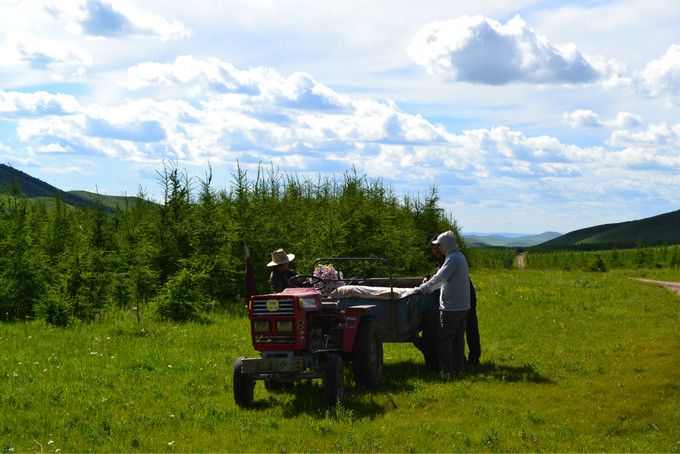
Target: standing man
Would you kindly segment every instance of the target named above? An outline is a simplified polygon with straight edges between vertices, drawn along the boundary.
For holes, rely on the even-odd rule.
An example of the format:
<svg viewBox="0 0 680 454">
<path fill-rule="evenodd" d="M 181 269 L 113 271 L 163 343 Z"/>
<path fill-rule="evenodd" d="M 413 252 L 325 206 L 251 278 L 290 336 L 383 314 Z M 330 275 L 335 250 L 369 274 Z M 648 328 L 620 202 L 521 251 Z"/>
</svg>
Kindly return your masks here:
<svg viewBox="0 0 680 454">
<path fill-rule="evenodd" d="M 266 266 L 272 268 L 270 279 L 271 288 L 273 293 L 278 293 L 289 287 L 294 287 L 298 285 L 289 283 L 290 279 L 298 274 L 290 268 L 290 264 L 295 257 L 295 254 L 287 254 L 284 249 L 278 249 L 271 254 L 272 260 Z"/>
<path fill-rule="evenodd" d="M 445 257 L 444 262 L 437 272 L 426 282 L 415 289 L 424 293 L 430 293 L 440 288 L 440 328 L 437 334 L 437 354 L 441 370 L 446 373 L 460 375 L 465 372 L 465 341 L 466 319 L 470 306 L 470 281 L 467 261 L 459 249 L 455 235 L 451 230 L 441 234 L 431 243 L 434 249 Z"/>
<path fill-rule="evenodd" d="M 466 363 L 468 367 L 475 367 L 480 365 L 481 347 L 476 308 L 476 290 L 470 277 L 469 286 L 470 284 L 470 309 L 467 316 L 466 321 L 465 337 L 469 352 Z M 438 263 L 438 267 L 442 266 L 446 258 L 438 245 L 433 243 L 437 237 L 433 237 L 431 244 L 433 254 L 436 258 Z M 423 281 L 423 283 L 430 279 L 428 275 Z"/>
</svg>

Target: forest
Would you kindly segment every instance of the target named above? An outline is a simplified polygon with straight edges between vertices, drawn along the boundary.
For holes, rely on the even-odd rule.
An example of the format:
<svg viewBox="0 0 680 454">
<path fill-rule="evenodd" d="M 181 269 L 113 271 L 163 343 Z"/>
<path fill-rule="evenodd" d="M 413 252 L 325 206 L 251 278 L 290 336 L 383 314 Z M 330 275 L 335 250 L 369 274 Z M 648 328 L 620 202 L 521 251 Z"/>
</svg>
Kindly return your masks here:
<svg viewBox="0 0 680 454">
<path fill-rule="evenodd" d="M 437 187 L 431 187 L 425 196 L 399 196 L 380 179 L 372 179 L 351 169 L 339 177 L 320 177 L 313 181 L 260 166 L 253 176 L 239 166 L 231 175 L 229 188 L 214 188 L 212 168 L 207 169 L 204 178 L 190 179 L 185 171 L 171 162 L 157 172 L 163 200 L 154 201 L 141 191 L 135 198 L 123 198 L 124 204 L 113 210 L 96 197 L 91 207 L 73 207 L 58 199 L 31 199 L 12 187 L 0 199 L 0 321 L 21 321 L 40 318 L 55 326 L 67 326 L 75 320 L 92 320 L 113 309 L 133 310 L 140 316 L 177 320 L 201 320 L 212 311 L 227 310 L 237 305 L 242 291 L 244 261 L 241 241 L 245 241 L 252 251 L 258 291 L 268 291 L 268 263 L 271 251 L 281 247 L 296 254 L 296 265 L 300 273 L 308 273 L 316 257 L 369 256 L 389 258 L 394 264 L 395 276 L 418 276 L 430 273 L 435 265 L 428 242 L 435 234 L 452 228 L 459 235 L 456 223 L 438 204 Z"/>
</svg>

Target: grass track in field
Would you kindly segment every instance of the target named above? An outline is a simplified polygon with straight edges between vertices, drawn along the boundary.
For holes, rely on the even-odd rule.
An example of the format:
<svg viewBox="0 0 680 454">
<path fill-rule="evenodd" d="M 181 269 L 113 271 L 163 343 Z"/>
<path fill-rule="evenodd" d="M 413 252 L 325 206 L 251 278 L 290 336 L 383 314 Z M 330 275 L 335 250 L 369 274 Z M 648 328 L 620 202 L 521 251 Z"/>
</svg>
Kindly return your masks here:
<svg viewBox="0 0 680 454">
<path fill-rule="evenodd" d="M 231 385 L 232 362 L 239 355 L 253 355 L 245 319 L 233 316 L 216 317 L 213 324 L 164 324 L 145 320 L 138 326 L 132 315 L 119 314 L 93 324 L 80 324 L 64 330 L 33 323 L 0 325 L 0 452 L 135 451 L 171 452 L 202 451 L 647 451 L 680 452 L 680 298 L 666 289 L 628 279 L 641 274 L 515 271 L 482 271 L 472 275 L 478 290 L 480 328 L 483 348 L 482 367 L 462 380 L 447 381 L 425 369 L 419 353 L 408 344 L 385 345 L 385 378 L 380 390 L 370 393 L 349 389 L 345 406 L 334 413 L 325 410 L 320 383 L 298 384 L 284 392 L 268 393 L 260 383 L 256 388 L 256 408 L 242 411 L 233 404 Z M 650 272 L 645 277 L 680 280 L 680 276 Z"/>
</svg>

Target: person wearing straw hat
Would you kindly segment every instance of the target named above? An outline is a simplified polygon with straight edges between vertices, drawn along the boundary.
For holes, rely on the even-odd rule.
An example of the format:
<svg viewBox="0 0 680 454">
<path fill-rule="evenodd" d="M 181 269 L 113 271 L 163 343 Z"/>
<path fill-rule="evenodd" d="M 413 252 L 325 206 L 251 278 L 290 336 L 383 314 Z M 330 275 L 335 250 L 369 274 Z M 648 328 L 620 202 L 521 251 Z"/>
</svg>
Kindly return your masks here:
<svg viewBox="0 0 680 454">
<path fill-rule="evenodd" d="M 272 292 L 277 293 L 282 291 L 286 288 L 293 286 L 298 286 L 288 280 L 298 274 L 289 266 L 296 256 L 293 254 L 287 254 L 284 249 L 276 249 L 271 255 L 272 259 L 266 266 L 272 268 L 270 276 L 270 281 Z"/>
</svg>

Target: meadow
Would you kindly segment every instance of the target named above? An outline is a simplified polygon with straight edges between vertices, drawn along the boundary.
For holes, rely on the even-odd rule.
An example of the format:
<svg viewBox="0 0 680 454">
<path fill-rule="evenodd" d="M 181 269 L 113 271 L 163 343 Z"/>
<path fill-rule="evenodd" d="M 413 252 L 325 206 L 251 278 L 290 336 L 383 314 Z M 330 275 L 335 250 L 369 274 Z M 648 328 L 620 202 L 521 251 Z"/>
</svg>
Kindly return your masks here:
<svg viewBox="0 0 680 454">
<path fill-rule="evenodd" d="M 634 281 L 631 276 L 680 281 L 680 271 L 674 269 L 595 272 L 555 270 L 475 269 L 472 276 L 478 290 L 478 311 L 483 352 L 481 366 L 462 379 L 449 380 L 427 370 L 418 351 L 409 344 L 386 344 L 384 383 L 376 391 L 357 391 L 350 386 L 343 406 L 331 411 L 325 406 L 320 382 L 302 383 L 271 394 L 258 382 L 255 408 L 243 410 L 234 405 L 231 384 L 232 364 L 238 355 L 254 356 L 244 312 L 211 314 L 209 323 L 160 321 L 128 311 L 110 311 L 92 322 L 74 322 L 69 328 L 58 328 L 39 321 L 0 324 L 0 452 L 194 452 L 239 451 L 293 452 L 591 451 L 680 452 L 680 297 L 666 289 Z"/>
</svg>

